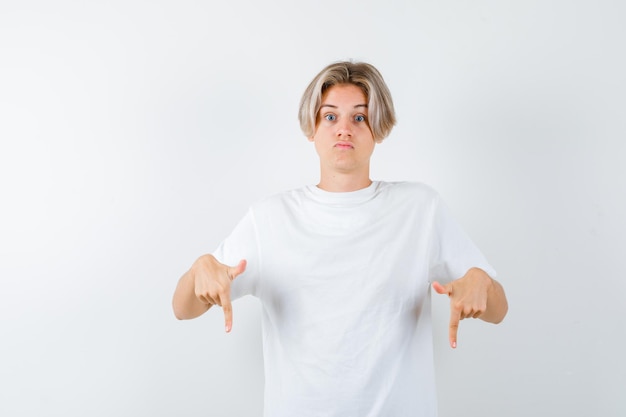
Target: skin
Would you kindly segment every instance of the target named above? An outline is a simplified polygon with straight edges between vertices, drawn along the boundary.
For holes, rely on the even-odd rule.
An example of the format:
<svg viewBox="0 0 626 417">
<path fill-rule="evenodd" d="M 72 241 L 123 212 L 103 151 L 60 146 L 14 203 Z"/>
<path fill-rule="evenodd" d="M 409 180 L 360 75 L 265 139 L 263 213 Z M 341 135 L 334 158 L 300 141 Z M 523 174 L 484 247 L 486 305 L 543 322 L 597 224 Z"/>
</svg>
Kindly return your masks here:
<svg viewBox="0 0 626 417">
<path fill-rule="evenodd" d="M 320 180 L 318 187 L 327 191 L 338 192 L 354 191 L 369 186 L 372 182 L 370 178 L 370 160 L 376 144 L 368 123 L 367 98 L 360 88 L 351 84 L 342 84 L 330 88 L 323 94 L 321 105 L 316 123 L 315 135 L 308 139 L 313 142 L 320 160 Z"/>
<path fill-rule="evenodd" d="M 484 271 L 478 268 L 471 268 L 464 276 L 445 285 L 435 281 L 431 287 L 439 294 L 448 295 L 450 303 L 449 341 L 452 348 L 457 348 L 457 337 L 460 320 L 468 318 L 478 318 L 491 323 L 497 324 L 503 320 L 508 310 L 508 305 L 504 291 L 501 285 Z"/>
<path fill-rule="evenodd" d="M 231 282 L 238 276 L 245 271 L 246 261 L 242 260 L 234 267 L 222 264 L 209 253 L 198 258 L 187 272 L 180 278 L 175 291 L 173 301 L 173 308 L 176 318 L 181 320 L 195 318 L 203 314 L 214 305 L 218 305 L 222 307 L 225 319 L 225 331 L 230 332 L 232 328 L 232 307 L 230 295 Z"/>
<path fill-rule="evenodd" d="M 367 97 L 359 87 L 351 84 L 341 84 L 329 88 L 323 95 L 314 135 L 308 139 L 314 144 L 320 160 L 320 180 L 318 187 L 329 192 L 351 192 L 368 187 L 372 182 L 370 178 L 370 160 L 376 144 L 368 123 Z M 232 306 L 230 296 L 230 287 L 233 280 L 246 270 L 246 260 L 241 260 L 235 267 L 219 263 L 212 255 L 206 254 L 197 259 L 191 267 L 179 280 L 173 299 L 174 314 L 179 319 L 191 319 L 203 314 L 214 305 L 220 305 L 224 311 L 226 333 L 232 330 Z M 456 348 L 459 322 L 467 318 L 479 318 L 490 323 L 499 323 L 507 313 L 508 305 L 502 286 L 481 269 L 471 268 L 464 276 L 445 285 L 435 282 L 432 286 L 436 293 L 449 296 L 450 302 L 450 313 L 449 336 L 451 347 Z"/>
</svg>

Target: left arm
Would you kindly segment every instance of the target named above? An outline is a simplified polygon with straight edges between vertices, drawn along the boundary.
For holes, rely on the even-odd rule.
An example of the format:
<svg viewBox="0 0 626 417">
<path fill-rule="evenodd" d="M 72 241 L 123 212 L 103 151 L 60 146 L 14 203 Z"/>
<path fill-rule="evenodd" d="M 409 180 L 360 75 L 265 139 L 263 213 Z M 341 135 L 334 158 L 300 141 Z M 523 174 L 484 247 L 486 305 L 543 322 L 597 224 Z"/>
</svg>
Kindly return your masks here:
<svg viewBox="0 0 626 417">
<path fill-rule="evenodd" d="M 503 320 L 508 310 L 508 303 L 502 286 L 481 269 L 472 267 L 464 276 L 445 285 L 434 282 L 433 289 L 440 294 L 449 295 L 451 312 L 450 319 L 450 345 L 456 349 L 457 339 L 457 333 L 460 320 L 467 318 L 478 318 L 491 323 L 498 323 Z"/>
</svg>

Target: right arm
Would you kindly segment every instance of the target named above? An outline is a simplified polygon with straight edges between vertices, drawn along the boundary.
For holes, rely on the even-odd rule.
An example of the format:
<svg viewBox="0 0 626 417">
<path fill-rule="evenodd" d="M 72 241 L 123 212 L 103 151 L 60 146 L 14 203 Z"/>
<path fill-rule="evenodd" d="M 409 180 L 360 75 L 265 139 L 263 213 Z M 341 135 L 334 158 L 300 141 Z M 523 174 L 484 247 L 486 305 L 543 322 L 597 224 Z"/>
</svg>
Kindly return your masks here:
<svg viewBox="0 0 626 417">
<path fill-rule="evenodd" d="M 246 260 L 241 260 L 237 266 L 231 267 L 220 263 L 213 255 L 207 254 L 198 258 L 187 272 L 180 278 L 175 291 L 172 304 L 175 316 L 180 320 L 196 318 L 204 313 L 215 304 L 222 306 L 224 311 L 226 332 L 230 331 L 232 327 L 232 307 L 230 297 L 230 287 L 233 280 L 246 269 Z"/>
</svg>

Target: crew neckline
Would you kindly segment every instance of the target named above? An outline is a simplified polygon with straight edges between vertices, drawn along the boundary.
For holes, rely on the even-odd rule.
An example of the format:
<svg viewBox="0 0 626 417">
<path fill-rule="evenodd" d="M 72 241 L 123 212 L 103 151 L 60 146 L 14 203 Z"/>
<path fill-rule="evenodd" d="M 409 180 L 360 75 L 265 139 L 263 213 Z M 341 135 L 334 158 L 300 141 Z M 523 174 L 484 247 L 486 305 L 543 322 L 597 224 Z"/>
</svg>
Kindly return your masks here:
<svg viewBox="0 0 626 417">
<path fill-rule="evenodd" d="M 375 195 L 381 185 L 381 181 L 373 181 L 370 185 L 364 188 L 358 190 L 345 192 L 336 192 L 323 190 L 316 185 L 311 185 L 307 186 L 307 190 L 311 193 L 314 199 L 320 202 L 332 204 L 356 204 L 368 201 Z"/>
</svg>

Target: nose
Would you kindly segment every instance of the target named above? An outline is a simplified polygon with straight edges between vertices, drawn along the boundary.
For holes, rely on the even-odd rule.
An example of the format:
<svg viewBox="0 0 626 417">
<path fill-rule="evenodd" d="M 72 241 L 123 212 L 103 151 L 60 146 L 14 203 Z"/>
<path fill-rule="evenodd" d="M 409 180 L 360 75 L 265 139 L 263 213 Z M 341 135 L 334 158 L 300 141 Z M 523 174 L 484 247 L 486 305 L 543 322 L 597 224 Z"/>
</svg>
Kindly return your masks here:
<svg viewBox="0 0 626 417">
<path fill-rule="evenodd" d="M 351 137 L 352 135 L 352 130 L 349 122 L 348 121 L 344 121 L 337 125 L 337 136 L 340 137 Z"/>
</svg>

